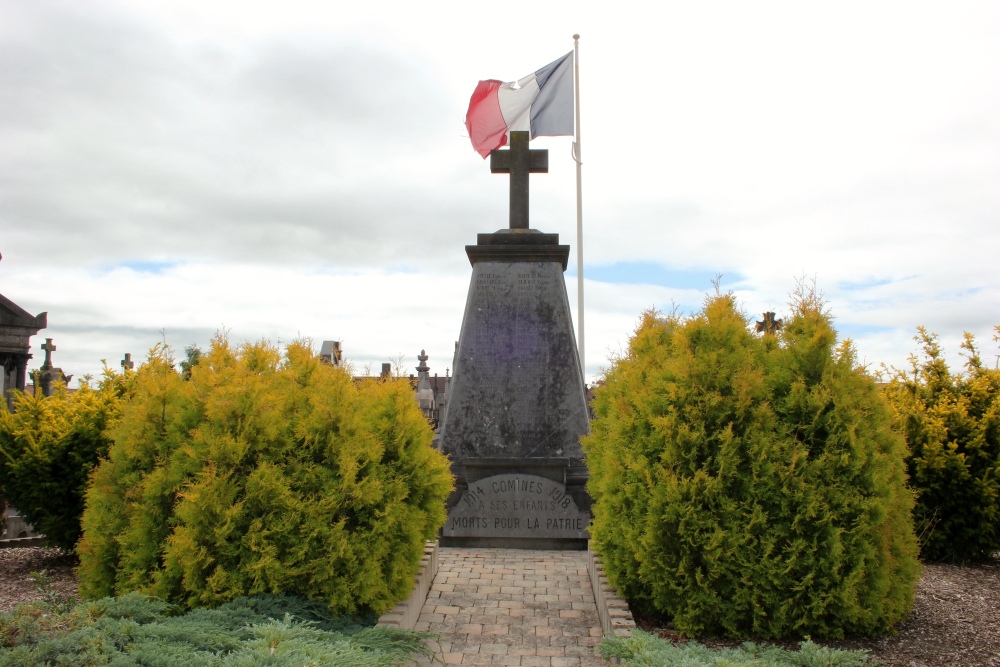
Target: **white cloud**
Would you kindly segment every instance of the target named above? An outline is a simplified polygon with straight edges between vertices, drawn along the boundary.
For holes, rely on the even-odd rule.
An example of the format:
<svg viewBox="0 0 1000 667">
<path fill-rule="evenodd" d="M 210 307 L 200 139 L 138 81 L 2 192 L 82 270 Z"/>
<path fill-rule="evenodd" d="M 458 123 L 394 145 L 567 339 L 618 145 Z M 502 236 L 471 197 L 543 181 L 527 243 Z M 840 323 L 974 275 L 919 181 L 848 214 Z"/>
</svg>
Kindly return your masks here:
<svg viewBox="0 0 1000 667">
<path fill-rule="evenodd" d="M 957 2 L 945 8 L 898 2 L 840 4 L 834 9 L 788 2 L 661 5 L 627 2 L 609 8 L 516 3 L 505 15 L 533 16 L 517 24 L 469 3 L 346 5 L 117 1 L 0 3 L 0 290 L 32 313 L 47 309 L 59 364 L 78 375 L 157 342 L 161 328 L 179 349 L 225 325 L 239 338 L 344 338 L 348 357 L 377 361 L 427 348 L 436 371 L 449 367 L 470 273 L 463 246 L 506 224 L 507 183 L 471 151 L 462 124 L 468 97 L 478 78 L 516 79 L 571 49 L 571 32 L 581 32 L 585 261 L 596 266 L 652 261 L 670 270 L 727 275 L 750 312 L 783 308 L 796 276 L 814 276 L 865 359 L 899 364 L 913 348 L 913 328 L 924 323 L 956 351 L 961 330 L 974 331 L 987 344 L 999 304 L 994 256 L 1000 244 L 1000 73 L 1000 10 L 992 3 Z M 587 371 L 592 376 L 608 351 L 623 345 L 644 307 L 701 303 L 700 293 L 654 285 L 617 285 L 587 281 Z M 536 140 L 550 151 L 550 174 L 532 177 L 532 221 L 575 247 L 574 174 L 568 138 Z"/>
</svg>

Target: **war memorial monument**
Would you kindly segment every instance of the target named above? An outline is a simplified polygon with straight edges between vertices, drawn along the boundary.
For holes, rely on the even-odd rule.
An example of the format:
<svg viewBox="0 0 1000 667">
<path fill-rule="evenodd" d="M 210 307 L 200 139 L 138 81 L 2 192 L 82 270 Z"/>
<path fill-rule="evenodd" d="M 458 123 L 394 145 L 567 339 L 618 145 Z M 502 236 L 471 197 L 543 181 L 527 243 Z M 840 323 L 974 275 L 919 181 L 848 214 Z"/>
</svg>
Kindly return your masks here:
<svg viewBox="0 0 1000 667">
<path fill-rule="evenodd" d="M 529 228 L 529 173 L 548 172 L 548 151 L 528 149 L 528 132 L 512 132 L 510 149 L 491 151 L 491 172 L 510 174 L 510 228 L 478 235 L 478 244 L 465 246 L 473 271 L 455 359 L 449 400 L 443 420 L 441 447 L 451 460 L 457 486 L 448 503 L 448 519 L 440 537 L 442 546 L 547 549 L 585 549 L 591 502 L 585 488 L 587 474 L 579 438 L 589 432 L 589 417 L 583 375 L 576 344 L 563 274 L 567 266 L 569 246 L 559 244 L 558 235 Z"/>
</svg>

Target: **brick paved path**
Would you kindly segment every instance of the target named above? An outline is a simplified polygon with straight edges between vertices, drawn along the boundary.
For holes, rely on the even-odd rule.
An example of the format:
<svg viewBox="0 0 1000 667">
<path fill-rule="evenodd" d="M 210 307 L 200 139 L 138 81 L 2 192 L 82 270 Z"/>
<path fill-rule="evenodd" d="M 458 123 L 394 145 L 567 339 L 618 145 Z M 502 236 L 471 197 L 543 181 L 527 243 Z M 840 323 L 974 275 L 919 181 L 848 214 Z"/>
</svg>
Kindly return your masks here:
<svg viewBox="0 0 1000 667">
<path fill-rule="evenodd" d="M 439 634 L 441 643 L 431 642 L 444 664 L 477 665 L 504 665 L 538 667 L 606 667 L 609 663 L 595 654 L 602 633 L 586 564 L 587 552 L 439 548 L 439 569 L 414 629 Z"/>
</svg>

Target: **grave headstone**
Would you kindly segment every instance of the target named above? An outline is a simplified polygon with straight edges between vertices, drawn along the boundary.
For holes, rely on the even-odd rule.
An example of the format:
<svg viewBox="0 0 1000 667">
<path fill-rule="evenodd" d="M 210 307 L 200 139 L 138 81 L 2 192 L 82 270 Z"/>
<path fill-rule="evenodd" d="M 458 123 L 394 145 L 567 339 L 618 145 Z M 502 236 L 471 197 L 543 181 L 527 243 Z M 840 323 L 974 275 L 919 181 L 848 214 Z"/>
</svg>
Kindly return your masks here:
<svg viewBox="0 0 1000 667">
<path fill-rule="evenodd" d="M 511 174 L 510 228 L 478 235 L 477 244 L 465 247 L 473 270 L 442 429 L 442 451 L 450 457 L 458 488 L 449 501 L 449 517 L 440 542 L 445 546 L 586 549 L 590 502 L 585 487 L 587 473 L 579 440 L 590 430 L 587 403 L 563 274 L 567 266 L 569 246 L 559 244 L 558 235 L 531 229 L 528 224 L 528 174 L 547 172 L 547 151 L 528 150 L 528 133 L 512 132 L 510 149 L 492 152 L 491 171 Z"/>
</svg>

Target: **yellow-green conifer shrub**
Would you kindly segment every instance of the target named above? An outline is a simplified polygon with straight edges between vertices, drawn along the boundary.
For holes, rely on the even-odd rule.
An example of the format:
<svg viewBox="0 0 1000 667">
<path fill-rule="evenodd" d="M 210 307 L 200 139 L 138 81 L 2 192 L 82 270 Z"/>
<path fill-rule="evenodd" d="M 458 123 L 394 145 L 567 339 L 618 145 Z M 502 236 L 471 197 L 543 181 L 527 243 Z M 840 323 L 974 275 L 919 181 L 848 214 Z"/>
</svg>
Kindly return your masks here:
<svg viewBox="0 0 1000 667">
<path fill-rule="evenodd" d="M 81 534 L 81 517 L 84 507 L 84 496 L 90 474 L 111 443 L 104 430 L 115 420 L 128 380 L 107 370 L 104 379 L 95 390 L 85 383 L 75 392 L 70 393 L 62 383 L 57 384 L 53 395 L 15 393 L 13 414 L 0 405 L 0 489 L 4 489 L 8 500 L 51 546 L 72 550 Z"/>
<path fill-rule="evenodd" d="M 921 327 L 916 338 L 922 349 L 922 356 L 911 358 L 911 372 L 898 371 L 885 388 L 899 426 L 905 435 L 909 449 L 908 465 L 911 484 L 916 491 L 917 499 L 914 516 L 921 540 L 921 556 L 927 560 L 955 562 L 988 560 L 1000 550 L 1000 369 L 986 367 L 982 361 L 973 336 L 967 332 L 962 347 L 966 360 L 965 373 L 952 373 L 942 355 L 938 337 Z"/>
<path fill-rule="evenodd" d="M 88 598 L 139 591 L 193 607 L 215 605 L 241 596 L 262 593 L 297 594 L 327 602 L 334 612 L 384 611 L 408 593 L 420 562 L 424 540 L 434 537 L 445 519 L 444 503 L 453 486 L 447 460 L 431 447 L 432 431 L 417 406 L 407 381 L 390 381 L 356 384 L 343 370 L 321 363 L 303 343 L 289 344 L 284 357 L 269 343 L 245 344 L 235 349 L 218 336 L 185 381 L 162 351 L 155 351 L 136 375 L 134 397 L 125 408 L 108 457 L 95 472 L 87 497 L 83 538 L 79 546 L 81 591 Z"/>
<path fill-rule="evenodd" d="M 623 357 L 614 360 L 596 394 L 592 433 L 584 441 L 594 505 L 591 533 L 612 582 L 637 609 L 669 619 L 678 631 L 693 636 L 708 632 L 771 638 L 790 636 L 834 637 L 883 632 L 904 618 L 910 608 L 920 569 L 911 517 L 912 495 L 905 486 L 904 443 L 891 429 L 888 407 L 869 376 L 859 369 L 850 344 L 835 345 L 836 334 L 819 298 L 801 289 L 792 305 L 793 314 L 779 335 L 754 335 L 730 294 L 708 298 L 702 311 L 689 318 L 646 312 Z"/>
</svg>

